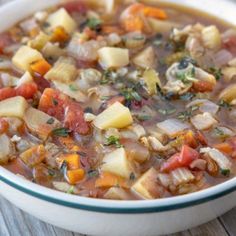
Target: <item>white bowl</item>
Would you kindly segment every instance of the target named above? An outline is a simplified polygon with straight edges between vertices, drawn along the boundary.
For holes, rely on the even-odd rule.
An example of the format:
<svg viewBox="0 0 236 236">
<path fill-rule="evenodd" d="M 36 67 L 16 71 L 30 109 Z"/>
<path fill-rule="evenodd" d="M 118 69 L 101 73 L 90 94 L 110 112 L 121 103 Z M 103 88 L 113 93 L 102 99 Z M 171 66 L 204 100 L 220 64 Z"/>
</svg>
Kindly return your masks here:
<svg viewBox="0 0 236 236">
<path fill-rule="evenodd" d="M 172 233 L 180 231 L 205 223 L 226 212 L 236 206 L 236 178 L 230 180 L 224 183 L 208 189 L 187 195 L 164 199 L 140 201 L 122 201 L 95 199 L 86 198 L 62 193 L 37 185 L 21 178 L 1 167 L 0 168 L 0 193 L 4 197 L 23 210 L 33 215 L 46 222 L 68 230 L 85 234 L 96 235 L 123 235 L 127 236 L 132 235 L 159 235 Z M 38 1 L 30 0 L 22 0 L 20 1 L 14 1 L 0 8 L 0 14 L 3 21 L 0 21 L 0 31 L 4 30 L 23 18 L 33 13 L 34 11 L 42 9 L 58 2 L 58 0 L 42 0 Z M 236 4 L 223 0 L 212 1 L 200 0 L 162 0 L 168 2 L 182 4 L 198 9 L 207 11 L 216 16 L 220 16 L 225 20 L 236 25 L 235 10 L 236 12 Z"/>
</svg>

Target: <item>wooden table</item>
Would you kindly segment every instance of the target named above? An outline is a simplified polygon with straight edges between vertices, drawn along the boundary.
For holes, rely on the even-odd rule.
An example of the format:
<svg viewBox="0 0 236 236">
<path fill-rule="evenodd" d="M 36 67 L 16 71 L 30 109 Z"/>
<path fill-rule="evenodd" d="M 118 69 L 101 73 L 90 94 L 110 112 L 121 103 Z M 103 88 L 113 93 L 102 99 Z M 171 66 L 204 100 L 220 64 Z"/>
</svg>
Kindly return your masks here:
<svg viewBox="0 0 236 236">
<path fill-rule="evenodd" d="M 51 225 L 44 223 L 40 221 L 34 217 L 27 214 L 15 207 L 10 203 L 6 200 L 0 197 L 0 236 L 81 236 L 78 234 L 60 229 Z M 229 236 L 236 236 L 236 208 L 219 218 L 201 226 L 196 228 L 192 229 L 173 235 L 174 236 Z M 0 4 L 3 4 L 4 2 L 8 2 L 11 0 L 0 0 Z"/>
</svg>

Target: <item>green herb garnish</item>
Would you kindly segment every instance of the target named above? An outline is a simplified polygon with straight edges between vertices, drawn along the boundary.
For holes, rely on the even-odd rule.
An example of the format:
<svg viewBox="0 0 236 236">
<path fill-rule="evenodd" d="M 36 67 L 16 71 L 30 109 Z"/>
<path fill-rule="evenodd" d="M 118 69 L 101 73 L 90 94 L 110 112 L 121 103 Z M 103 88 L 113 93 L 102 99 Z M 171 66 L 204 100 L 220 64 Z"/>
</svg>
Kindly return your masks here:
<svg viewBox="0 0 236 236">
<path fill-rule="evenodd" d="M 56 121 L 55 120 L 54 118 L 50 118 L 47 122 L 47 124 L 52 124 Z"/>
<path fill-rule="evenodd" d="M 88 176 L 92 178 L 93 177 L 97 177 L 99 175 L 99 171 L 97 170 L 89 170 L 87 174 L 88 174 Z"/>
<path fill-rule="evenodd" d="M 179 119 L 183 121 L 187 121 L 188 120 L 193 116 L 193 112 L 199 109 L 199 106 L 192 106 L 185 111 L 179 113 L 178 118 Z"/>
<path fill-rule="evenodd" d="M 220 68 L 212 67 L 210 69 L 209 67 L 209 72 L 213 74 L 215 76 L 216 80 L 220 80 L 222 78 L 223 74 L 221 69 Z"/>
<path fill-rule="evenodd" d="M 128 89 L 125 89 L 121 92 L 122 93 L 120 94 L 124 96 L 126 101 L 130 101 L 134 100 L 139 102 L 143 99 L 142 98 L 133 88 L 126 88 Z"/>
<path fill-rule="evenodd" d="M 231 110 L 232 109 L 232 105 L 227 102 L 223 100 L 220 100 L 218 103 L 218 104 L 221 108 L 225 108 Z"/>
<path fill-rule="evenodd" d="M 135 116 L 137 117 L 136 118 L 140 121 L 146 121 L 151 119 L 153 117 L 149 115 L 143 115 L 139 114 Z"/>
<path fill-rule="evenodd" d="M 174 108 L 171 108 L 167 109 L 158 109 L 158 112 L 164 115 L 170 115 L 176 112 L 176 109 Z"/>
<path fill-rule="evenodd" d="M 100 84 L 105 85 L 103 84 L 108 84 L 110 81 L 112 77 L 112 71 L 108 69 L 109 70 L 104 71 L 102 78 L 100 82 Z"/>
<path fill-rule="evenodd" d="M 100 19 L 94 17 L 89 19 L 88 19 L 86 23 L 86 27 L 87 25 L 90 29 L 94 30 L 96 30 L 100 29 L 102 22 Z"/>
<path fill-rule="evenodd" d="M 54 98 L 52 98 L 52 102 L 54 106 L 57 106 L 58 105 L 58 101 Z"/>
<path fill-rule="evenodd" d="M 195 80 L 195 68 L 193 67 L 192 66 L 191 70 L 181 72 L 183 71 L 180 71 L 176 72 L 176 77 L 177 79 L 182 81 L 184 84 L 188 84 Z"/>
<path fill-rule="evenodd" d="M 228 169 L 220 169 L 220 173 L 224 176 L 228 177 L 230 174 L 230 170 Z"/>
<path fill-rule="evenodd" d="M 52 135 L 54 136 L 63 137 L 67 137 L 68 136 L 70 132 L 69 129 L 65 128 L 59 128 L 52 130 Z"/>
<path fill-rule="evenodd" d="M 115 136 L 111 136 L 107 138 L 105 143 L 103 144 L 106 146 L 115 145 L 117 148 L 121 148 L 123 146 L 120 142 L 120 138 Z"/>
</svg>

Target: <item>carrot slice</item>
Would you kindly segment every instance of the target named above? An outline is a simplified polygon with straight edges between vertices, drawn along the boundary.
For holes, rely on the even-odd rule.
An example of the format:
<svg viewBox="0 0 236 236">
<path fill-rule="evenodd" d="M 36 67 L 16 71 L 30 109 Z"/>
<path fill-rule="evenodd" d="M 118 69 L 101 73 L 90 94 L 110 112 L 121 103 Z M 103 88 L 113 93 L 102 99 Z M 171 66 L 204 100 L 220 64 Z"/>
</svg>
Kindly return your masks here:
<svg viewBox="0 0 236 236">
<path fill-rule="evenodd" d="M 37 73 L 41 75 L 45 75 L 51 68 L 51 66 L 46 60 L 42 59 L 40 60 L 35 62 L 30 65 L 32 66 L 30 66 L 33 72 Z"/>
<path fill-rule="evenodd" d="M 59 26 L 55 28 L 51 37 L 51 41 L 54 42 L 60 42 L 60 43 L 68 41 L 69 37 L 69 36 L 63 27 Z"/>
<path fill-rule="evenodd" d="M 159 19 L 167 19 L 167 15 L 165 11 L 161 9 L 153 7 L 146 7 L 143 9 L 143 13 L 145 16 Z"/>
<path fill-rule="evenodd" d="M 71 170 L 67 171 L 67 175 L 68 181 L 69 183 L 74 185 L 75 184 L 83 179 L 85 175 L 85 173 L 83 169 L 79 169 L 75 170 Z"/>
<path fill-rule="evenodd" d="M 125 30 L 130 32 L 137 31 L 142 31 L 144 28 L 144 24 L 143 19 L 139 16 L 131 16 L 127 18 L 126 18 L 123 23 L 123 25 Z"/>
<path fill-rule="evenodd" d="M 108 172 L 103 172 L 100 176 L 96 181 L 95 183 L 95 187 L 105 188 L 109 188 L 114 186 L 118 186 L 126 188 L 128 187 L 124 179 L 123 178 Z"/>
<path fill-rule="evenodd" d="M 80 168 L 81 167 L 80 164 L 80 156 L 77 154 L 68 154 L 63 157 L 61 158 L 66 161 L 68 169 L 71 170 L 75 170 Z"/>
<path fill-rule="evenodd" d="M 233 149 L 231 145 L 227 143 L 219 143 L 221 144 L 217 144 L 213 147 L 215 148 L 222 152 L 223 152 L 230 155 L 233 153 Z"/>
</svg>

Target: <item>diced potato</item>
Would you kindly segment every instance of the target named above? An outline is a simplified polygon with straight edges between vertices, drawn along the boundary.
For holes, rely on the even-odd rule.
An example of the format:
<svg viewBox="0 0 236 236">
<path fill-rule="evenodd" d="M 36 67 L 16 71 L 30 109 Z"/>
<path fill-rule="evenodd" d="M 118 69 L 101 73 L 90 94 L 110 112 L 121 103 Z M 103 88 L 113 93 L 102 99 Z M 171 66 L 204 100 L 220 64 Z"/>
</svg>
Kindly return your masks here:
<svg viewBox="0 0 236 236">
<path fill-rule="evenodd" d="M 25 71 L 30 71 L 30 67 L 31 63 L 32 63 L 39 60 L 43 59 L 43 58 L 42 54 L 38 51 L 27 46 L 22 46 L 16 53 L 13 58 L 12 61 L 15 66 L 19 69 Z"/>
<path fill-rule="evenodd" d="M 202 31 L 202 36 L 203 44 L 208 48 L 216 51 L 220 49 L 221 47 L 221 35 L 217 27 L 213 25 L 211 26 L 205 27 Z"/>
<path fill-rule="evenodd" d="M 77 69 L 75 65 L 75 61 L 71 58 L 67 57 L 60 57 L 59 59 L 50 70 L 46 73 L 45 78 L 49 80 L 56 81 L 64 83 L 68 83 L 74 81 L 77 75 Z"/>
<path fill-rule="evenodd" d="M 128 49 L 119 48 L 111 47 L 104 47 L 98 50 L 99 60 L 100 64 L 105 68 L 114 68 L 126 66 L 129 64 L 129 53 Z"/>
<path fill-rule="evenodd" d="M 22 77 L 17 81 L 17 87 L 18 87 L 26 83 L 30 83 L 33 82 L 33 78 L 31 74 L 27 71 L 26 71 Z"/>
<path fill-rule="evenodd" d="M 232 84 L 227 87 L 221 92 L 219 97 L 220 99 L 226 101 L 224 102 L 229 102 L 229 103 L 236 99 L 236 84 Z"/>
<path fill-rule="evenodd" d="M 60 8 L 60 9 L 52 14 L 48 17 L 47 22 L 48 23 L 50 24 L 50 29 L 54 29 L 59 26 L 62 26 L 69 34 L 73 33 L 73 32 L 76 28 L 76 23 L 73 19 L 64 8 Z"/>
<path fill-rule="evenodd" d="M 72 84 L 69 85 L 67 84 L 54 81 L 54 84 L 56 88 L 65 94 L 69 96 L 79 102 L 84 102 L 88 99 L 87 98 L 82 92 L 77 89 L 76 85 Z"/>
<path fill-rule="evenodd" d="M 28 106 L 28 104 L 24 97 L 18 96 L 4 100 L 0 102 L 0 117 L 5 117 L 3 116 L 10 117 L 16 117 L 21 118 L 23 119 L 25 112 Z"/>
<path fill-rule="evenodd" d="M 205 130 L 210 128 L 214 125 L 218 123 L 210 113 L 206 112 L 202 114 L 199 114 L 191 118 L 191 122 L 194 126 L 196 129 L 201 130 Z"/>
<path fill-rule="evenodd" d="M 146 69 L 147 68 L 153 68 L 155 63 L 155 53 L 153 47 L 149 46 L 133 58 L 133 62 L 135 65 Z"/>
<path fill-rule="evenodd" d="M 66 55 L 66 51 L 58 46 L 57 44 L 54 44 L 50 42 L 49 42 L 43 47 L 42 52 L 43 56 L 46 58 L 50 58 L 55 61 L 59 59 L 59 57 L 64 56 Z"/>
<path fill-rule="evenodd" d="M 144 72 L 143 77 L 143 78 L 147 86 L 147 89 L 150 95 L 158 94 L 157 93 L 157 85 L 161 86 L 161 83 L 158 75 L 156 71 L 152 69 L 148 69 Z"/>
<path fill-rule="evenodd" d="M 41 31 L 36 37 L 28 42 L 28 46 L 37 50 L 41 50 L 47 43 L 48 42 L 50 41 L 50 36 Z"/>
<path fill-rule="evenodd" d="M 1 165 L 2 163 L 6 163 L 8 160 L 12 150 L 12 146 L 13 147 L 9 137 L 7 135 L 3 134 L 1 135 L 0 136 L 0 147 L 1 145 L 0 152 L 0 161 Z"/>
<path fill-rule="evenodd" d="M 130 199 L 130 197 L 127 192 L 123 189 L 119 187 L 113 187 L 109 189 L 104 196 L 106 199 L 121 200 L 126 200 Z"/>
<path fill-rule="evenodd" d="M 174 28 L 179 28 L 180 26 L 180 25 L 174 22 L 170 21 L 165 21 L 152 18 L 147 18 L 149 24 L 153 32 L 160 33 L 167 33 L 173 29 Z"/>
<path fill-rule="evenodd" d="M 20 154 L 20 157 L 23 162 L 30 167 L 32 167 L 40 163 L 44 160 L 46 155 L 46 151 L 43 145 L 37 145 L 33 147 Z"/>
<path fill-rule="evenodd" d="M 140 196 L 145 199 L 154 199 L 160 197 L 160 187 L 157 183 L 158 173 L 154 168 L 151 168 L 138 179 L 131 188 L 131 190 L 138 194 Z"/>
<path fill-rule="evenodd" d="M 60 122 L 54 118 L 43 112 L 37 109 L 31 107 L 27 109 L 25 113 L 24 120 L 27 126 L 31 131 L 36 133 L 40 137 L 44 139 L 46 139 L 53 129 L 54 129 L 61 126 Z"/>
<path fill-rule="evenodd" d="M 131 167 L 129 162 L 124 148 L 119 148 L 112 152 L 105 155 L 103 159 L 103 163 L 101 167 L 101 170 L 105 172 L 110 172 L 125 178 L 127 179 L 130 178 L 131 171 Z"/>
<path fill-rule="evenodd" d="M 131 113 L 129 109 L 120 103 L 118 102 L 116 102 L 101 113 L 96 117 L 93 123 L 95 127 L 96 127 L 100 129 L 117 128 L 124 128 L 132 124 L 133 123 L 133 119 Z"/>
</svg>

